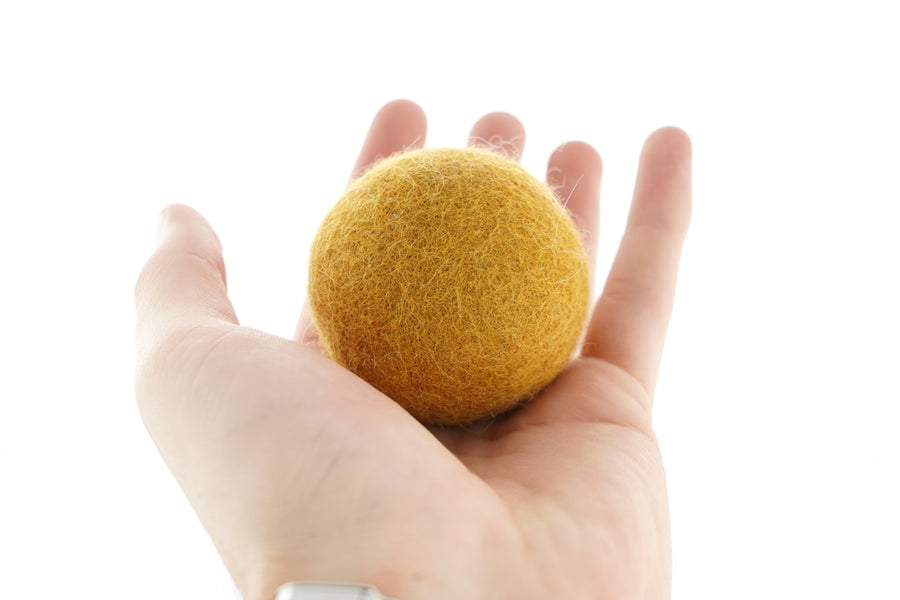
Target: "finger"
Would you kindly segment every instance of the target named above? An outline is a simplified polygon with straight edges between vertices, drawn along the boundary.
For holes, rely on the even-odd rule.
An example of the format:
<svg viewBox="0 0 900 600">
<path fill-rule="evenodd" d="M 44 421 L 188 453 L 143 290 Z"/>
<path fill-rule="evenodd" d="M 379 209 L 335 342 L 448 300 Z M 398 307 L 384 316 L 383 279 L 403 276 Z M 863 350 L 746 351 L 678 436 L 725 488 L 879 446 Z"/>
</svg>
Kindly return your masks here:
<svg viewBox="0 0 900 600">
<path fill-rule="evenodd" d="M 479 147 L 489 149 L 514 160 L 520 160 L 525 141 L 525 134 L 523 124 L 515 117 L 507 113 L 495 112 L 484 116 L 475 123 L 469 135 L 468 146 Z"/>
<path fill-rule="evenodd" d="M 560 146 L 550 157 L 547 170 L 547 182 L 553 188 L 561 202 L 568 210 L 580 234 L 584 248 L 588 258 L 592 280 L 596 263 L 597 247 L 596 241 L 599 229 L 599 202 L 602 171 L 602 161 L 596 150 L 587 143 L 575 141 Z"/>
<path fill-rule="evenodd" d="M 144 265 L 135 288 L 136 334 L 139 346 L 166 339 L 169 335 L 194 327 L 197 323 L 231 325 L 237 324 L 237 318 L 232 305 L 227 296 L 225 268 L 219 239 L 204 218 L 189 206 L 175 204 L 164 209 L 160 215 L 157 231 L 157 249 Z"/>
<path fill-rule="evenodd" d="M 351 181 L 357 178 L 379 160 L 402 151 L 424 147 L 426 131 L 426 118 L 423 110 L 416 103 L 406 100 L 395 100 L 383 106 L 375 116 L 351 175 Z"/>
<path fill-rule="evenodd" d="M 374 118 L 351 175 L 351 181 L 359 177 L 377 161 L 403 151 L 420 148 L 424 145 L 426 130 L 426 118 L 423 110 L 416 103 L 406 100 L 394 100 L 381 108 Z M 294 339 L 302 344 L 319 348 L 319 336 L 311 317 L 311 312 L 306 299 L 295 329 Z"/>
<path fill-rule="evenodd" d="M 689 226 L 691 207 L 691 142 L 682 130 L 671 127 L 657 130 L 647 139 L 641 156 L 634 195 L 625 232 L 604 289 L 595 307 L 583 349 L 583 355 L 601 358 L 619 366 L 636 378 L 646 389 L 648 403 L 652 400 L 667 327 L 671 313 L 682 246 Z"/>
</svg>

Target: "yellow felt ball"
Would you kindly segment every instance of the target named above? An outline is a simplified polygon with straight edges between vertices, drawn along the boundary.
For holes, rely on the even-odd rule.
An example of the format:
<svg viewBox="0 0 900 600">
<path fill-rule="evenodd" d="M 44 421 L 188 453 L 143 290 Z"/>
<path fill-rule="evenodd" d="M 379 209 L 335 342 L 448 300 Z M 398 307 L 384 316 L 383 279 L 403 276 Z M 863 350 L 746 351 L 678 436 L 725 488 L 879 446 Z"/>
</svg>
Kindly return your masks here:
<svg viewBox="0 0 900 600">
<path fill-rule="evenodd" d="M 549 188 L 512 160 L 481 149 L 427 149 L 407 152 L 382 161 L 350 185 L 323 222 L 311 248 L 308 292 L 312 314 L 325 354 L 392 398 L 420 421 L 431 424 L 463 424 L 497 415 L 531 398 L 552 381 L 570 359 L 584 325 L 589 303 L 589 274 L 585 252 L 571 218 Z"/>
</svg>

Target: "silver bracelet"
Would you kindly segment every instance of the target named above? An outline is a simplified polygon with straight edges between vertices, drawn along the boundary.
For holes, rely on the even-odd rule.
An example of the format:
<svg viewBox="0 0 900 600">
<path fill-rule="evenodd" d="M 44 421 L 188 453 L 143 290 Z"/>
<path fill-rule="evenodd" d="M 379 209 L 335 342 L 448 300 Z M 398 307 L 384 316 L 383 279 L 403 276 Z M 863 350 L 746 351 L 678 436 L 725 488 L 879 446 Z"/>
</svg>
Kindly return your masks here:
<svg viewBox="0 0 900 600">
<path fill-rule="evenodd" d="M 392 600 L 381 595 L 374 586 L 359 584 L 345 584 L 310 582 L 291 582 L 283 585 L 278 588 L 275 600 Z"/>
</svg>

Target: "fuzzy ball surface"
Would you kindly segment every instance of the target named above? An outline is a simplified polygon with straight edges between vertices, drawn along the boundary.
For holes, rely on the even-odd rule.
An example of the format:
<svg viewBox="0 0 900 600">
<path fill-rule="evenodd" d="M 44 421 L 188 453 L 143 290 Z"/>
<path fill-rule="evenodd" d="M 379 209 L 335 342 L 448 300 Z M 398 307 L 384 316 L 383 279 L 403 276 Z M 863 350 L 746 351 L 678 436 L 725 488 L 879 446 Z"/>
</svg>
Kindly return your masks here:
<svg viewBox="0 0 900 600">
<path fill-rule="evenodd" d="M 589 270 L 584 249 L 571 217 L 549 188 L 512 160 L 483 149 L 418 149 L 383 160 L 351 184 L 323 221 L 311 247 L 308 293 L 311 311 L 325 354 L 395 400 L 422 423 L 455 426 L 493 417 L 531 398 L 548 385 L 570 360 L 583 328 L 589 305 Z"/>
</svg>

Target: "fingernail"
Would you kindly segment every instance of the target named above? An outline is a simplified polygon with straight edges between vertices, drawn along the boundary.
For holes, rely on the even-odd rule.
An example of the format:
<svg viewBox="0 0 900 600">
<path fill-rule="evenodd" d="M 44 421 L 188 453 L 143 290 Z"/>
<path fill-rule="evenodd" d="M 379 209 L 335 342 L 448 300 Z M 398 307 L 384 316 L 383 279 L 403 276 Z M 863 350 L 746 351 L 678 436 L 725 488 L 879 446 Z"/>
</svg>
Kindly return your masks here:
<svg viewBox="0 0 900 600">
<path fill-rule="evenodd" d="M 155 244 L 158 246 L 164 238 L 166 234 L 166 230 L 168 226 L 168 209 L 163 209 L 159 214 L 157 219 L 155 235 Z"/>
</svg>

